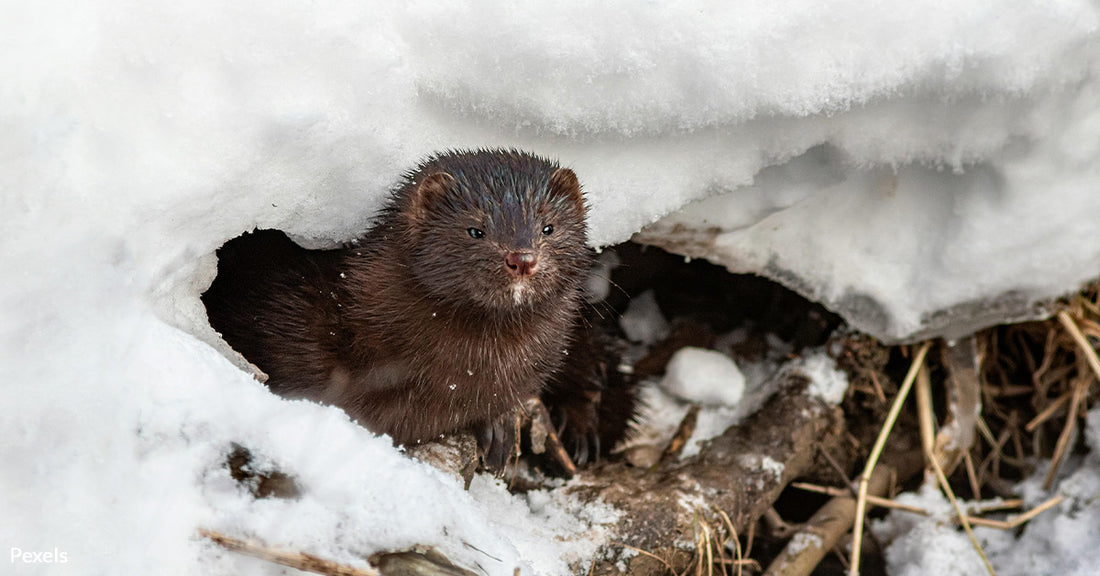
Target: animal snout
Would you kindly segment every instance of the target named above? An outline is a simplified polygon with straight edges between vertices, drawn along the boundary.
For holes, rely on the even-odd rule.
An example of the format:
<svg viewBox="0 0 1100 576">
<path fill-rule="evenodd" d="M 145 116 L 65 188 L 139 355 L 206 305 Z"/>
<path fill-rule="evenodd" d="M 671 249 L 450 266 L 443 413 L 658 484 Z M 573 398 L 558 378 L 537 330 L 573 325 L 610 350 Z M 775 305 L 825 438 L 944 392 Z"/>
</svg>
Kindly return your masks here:
<svg viewBox="0 0 1100 576">
<path fill-rule="evenodd" d="M 524 278 L 532 276 L 536 272 L 538 261 L 537 255 L 532 251 L 514 251 L 506 254 L 505 258 L 506 266 L 510 274 L 516 278 Z"/>
</svg>

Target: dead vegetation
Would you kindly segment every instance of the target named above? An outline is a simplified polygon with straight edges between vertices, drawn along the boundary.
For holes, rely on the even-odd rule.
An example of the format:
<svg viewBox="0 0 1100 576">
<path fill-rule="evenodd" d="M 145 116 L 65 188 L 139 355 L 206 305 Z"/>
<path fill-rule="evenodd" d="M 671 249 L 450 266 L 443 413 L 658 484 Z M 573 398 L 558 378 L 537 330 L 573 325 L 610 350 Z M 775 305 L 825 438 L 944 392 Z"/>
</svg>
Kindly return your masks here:
<svg viewBox="0 0 1100 576">
<path fill-rule="evenodd" d="M 840 446 L 825 441 L 806 441 L 801 448 L 829 461 L 838 480 L 831 483 L 797 482 L 791 488 L 831 496 L 807 521 L 787 522 L 776 511 L 780 498 L 761 506 L 771 494 L 757 494 L 759 499 L 743 508 L 718 508 L 747 523 L 726 532 L 742 534 L 736 546 L 727 543 L 726 553 L 736 549 L 742 560 L 735 565 L 715 554 L 710 546 L 699 545 L 698 538 L 652 545 L 627 566 L 629 574 L 702 574 L 761 573 L 780 576 L 816 574 L 863 573 L 863 555 L 881 555 L 881 545 L 869 540 L 863 524 L 871 508 L 898 508 L 928 516 L 928 511 L 895 503 L 891 498 L 904 487 L 912 488 L 926 478 L 937 485 L 955 508 L 954 522 L 969 536 L 991 575 L 996 573 L 970 529 L 976 525 L 1012 530 L 1063 501 L 1059 494 L 1026 511 L 1012 487 L 1042 462 L 1050 462 L 1045 484 L 1050 489 L 1066 456 L 1081 449 L 1077 429 L 1089 406 L 1095 402 L 1100 368 L 1096 350 L 1100 337 L 1100 282 L 1062 304 L 1057 314 L 1049 320 L 994 327 L 951 343 L 931 341 L 887 349 L 865 335 L 849 334 L 834 342 L 838 362 L 851 376 Z M 751 548 L 756 537 L 787 542 L 782 551 L 756 555 Z M 765 411 L 734 430 L 774 426 L 776 416 Z M 844 463 L 859 463 L 861 472 L 851 479 Z M 821 469 L 809 466 L 799 472 L 807 476 L 823 475 Z M 591 573 L 623 573 L 608 565 Z M 818 564 L 832 552 L 833 568 Z M 736 490 L 737 472 L 730 474 L 729 487 Z M 699 513 L 692 528 L 698 535 Z M 753 444 L 759 451 L 767 442 Z M 972 502 L 965 510 L 960 500 Z"/>
<path fill-rule="evenodd" d="M 1050 320 L 995 327 L 950 344 L 926 342 L 896 351 L 912 358 L 906 378 L 893 398 L 859 480 L 847 573 L 860 574 L 864 512 L 869 506 L 902 507 L 874 492 L 876 458 L 889 435 L 919 435 L 924 475 L 933 479 L 955 508 L 955 522 L 966 531 L 990 574 L 997 574 L 970 530 L 973 524 L 1012 530 L 1063 501 L 1058 494 L 1028 511 L 1018 510 L 1022 504 L 1012 491 L 1013 485 L 1042 461 L 1051 461 L 1044 486 L 1049 489 L 1067 455 L 1081 446 L 1075 445 L 1077 424 L 1097 395 L 1093 383 L 1100 375 L 1095 342 L 1100 342 L 1099 284 L 1094 284 L 1067 302 Z M 849 341 L 845 352 L 852 378 L 848 408 L 873 414 L 884 402 L 890 379 L 881 355 L 867 350 L 865 339 Z M 816 562 L 800 561 L 808 554 L 804 546 L 794 553 L 790 544 L 765 572 L 771 575 L 811 574 Z M 850 488 L 824 487 L 800 482 L 796 487 L 828 494 L 845 502 L 852 499 Z M 849 530 L 831 513 L 821 542 L 834 543 L 836 535 Z M 993 507 L 962 509 L 956 494 L 972 502 L 995 496 L 1007 499 Z M 908 402 L 913 415 L 898 425 L 896 417 Z M 989 512 L 1003 517 L 1009 511 L 1016 512 L 1004 518 L 986 518 Z M 915 401 L 907 398 L 911 386 L 916 388 Z M 928 357 L 925 352 L 938 347 L 940 354 Z M 910 512 L 928 515 L 925 510 L 903 507 Z M 821 527 L 811 520 L 808 527 Z"/>
</svg>

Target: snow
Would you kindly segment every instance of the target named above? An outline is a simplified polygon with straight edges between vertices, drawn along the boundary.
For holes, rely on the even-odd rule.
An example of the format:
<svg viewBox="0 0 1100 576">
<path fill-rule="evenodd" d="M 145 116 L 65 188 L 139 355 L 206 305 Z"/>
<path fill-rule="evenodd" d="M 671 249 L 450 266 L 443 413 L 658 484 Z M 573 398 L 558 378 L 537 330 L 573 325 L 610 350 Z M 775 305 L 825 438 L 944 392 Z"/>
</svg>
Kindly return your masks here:
<svg viewBox="0 0 1100 576">
<path fill-rule="evenodd" d="M 745 389 L 745 379 L 735 362 L 728 356 L 720 352 L 687 346 L 677 351 L 668 362 L 665 373 L 660 385 L 663 390 L 683 401 L 709 405 L 735 406 L 741 399 Z"/>
<path fill-rule="evenodd" d="M 863 328 L 891 337 L 979 324 L 987 319 L 971 303 L 998 298 L 997 319 L 1017 313 L 1036 297 L 1063 293 L 1099 270 L 1100 90 L 1097 5 L 1085 0 L 1016 3 L 1010 11 L 992 0 L 970 2 L 604 3 L 415 2 L 398 5 L 330 0 L 302 4 L 103 1 L 92 3 L 24 3 L 7 6 L 0 33 L 0 308 L 0 461 L 0 551 L 64 552 L 65 564 L 10 564 L 15 573 L 106 573 L 271 574 L 271 566 L 218 550 L 195 537 L 196 527 L 213 528 L 355 564 L 372 552 L 425 544 L 488 574 L 563 574 L 564 558 L 583 558 L 598 546 L 600 518 L 582 516 L 568 501 L 525 502 L 484 484 L 467 493 L 457 480 L 413 461 L 331 408 L 276 398 L 225 357 L 198 298 L 216 273 L 214 250 L 226 240 L 257 226 L 283 229 L 309 247 L 331 245 L 361 232 L 401 173 L 431 151 L 452 147 L 515 146 L 556 157 L 579 173 L 589 198 L 592 245 L 614 244 L 692 201 L 723 193 L 734 199 L 698 205 L 715 238 L 689 236 L 717 261 L 779 278 L 831 305 Z M 221 462 L 235 441 L 299 479 L 305 495 L 296 501 L 254 501 L 229 482 Z M 1082 528 L 1064 549 L 1066 568 L 1100 538 Z M 581 524 L 564 528 L 559 511 Z"/>
<path fill-rule="evenodd" d="M 848 387 L 847 375 L 837 368 L 835 360 L 824 354 L 817 354 L 803 357 L 793 368 L 808 376 L 810 382 L 806 393 L 832 404 L 839 404 L 843 399 Z"/>
<path fill-rule="evenodd" d="M 625 335 L 630 341 L 645 345 L 651 345 L 663 339 L 669 333 L 669 325 L 662 313 L 656 301 L 654 290 L 648 290 L 631 299 L 630 303 L 619 319 L 619 324 Z"/>
<path fill-rule="evenodd" d="M 1096 573 L 1095 551 L 1100 538 L 1100 455 L 1100 408 L 1089 411 L 1086 439 L 1091 451 L 1085 458 L 1071 458 L 1064 464 L 1057 481 L 1050 491 L 1041 490 L 1047 466 L 1040 466 L 1018 489 L 1025 497 L 1025 508 L 1032 508 L 1058 493 L 1066 497 L 1062 503 L 1030 520 L 1017 539 L 1011 531 L 976 526 L 974 530 L 996 572 L 1003 576 L 1030 576 L 1036 574 L 1056 574 L 1066 576 L 1088 576 Z M 947 520 L 953 512 L 950 503 L 929 483 L 917 493 L 905 493 L 896 498 L 899 502 L 920 507 L 933 513 L 930 518 L 896 510 L 875 526 L 876 533 L 889 544 L 886 554 L 890 576 L 906 576 L 924 574 L 960 575 L 985 573 L 985 569 L 966 535 Z"/>
<path fill-rule="evenodd" d="M 610 277 L 613 269 L 621 263 L 615 251 L 603 251 L 596 259 L 585 287 L 585 297 L 587 301 L 592 303 L 599 302 L 607 298 L 611 292 L 611 282 Z"/>
<path fill-rule="evenodd" d="M 496 516 L 495 522 L 507 533 L 511 534 L 521 556 L 530 562 L 536 574 L 570 574 L 570 564 L 587 563 L 608 541 L 608 534 L 603 526 L 617 522 L 620 513 L 608 505 L 596 504 L 583 504 L 562 495 L 561 491 L 533 490 L 520 498 L 511 496 L 502 481 L 479 474 L 471 485 L 471 494 Z"/>
<path fill-rule="evenodd" d="M 982 2 L 967 2 L 965 8 L 942 5 L 877 3 L 868 9 L 875 19 L 854 18 L 864 36 L 842 26 L 835 33 L 868 40 L 859 47 L 835 37 L 805 59 L 838 74 L 837 97 L 819 101 L 828 114 L 805 108 L 739 124 L 737 134 L 749 150 L 727 155 L 740 160 L 763 156 L 768 167 L 753 163 L 741 174 L 734 159 L 706 172 L 712 194 L 647 227 L 638 238 L 690 256 L 704 257 L 735 270 L 765 274 L 838 312 L 856 327 L 888 342 L 941 335 L 952 338 L 1010 319 L 1033 318 L 1046 312 L 1035 303 L 1062 295 L 1097 277 L 1100 260 L 1100 200 L 1093 190 L 1100 179 L 1100 87 L 1096 3 L 1064 3 L 1040 16 L 1029 6 L 1014 14 Z M 832 62 L 839 48 L 869 67 L 846 77 L 848 60 Z M 821 21 L 852 22 L 841 3 L 817 4 L 835 18 Z M 815 70 L 792 94 L 814 90 Z M 948 11 L 930 21 L 920 11 Z M 810 28 L 805 43 L 823 40 Z M 881 33 L 893 36 L 881 43 L 871 40 Z M 921 54 L 909 62 L 902 54 Z"/>
<path fill-rule="evenodd" d="M 910 513 L 903 513 L 910 520 L 893 528 L 903 535 L 885 551 L 890 576 L 918 576 L 928 574 L 941 574 L 945 576 L 955 576 L 987 574 L 980 557 L 965 534 L 958 531 L 949 519 L 953 511 L 950 503 L 932 485 L 925 485 L 918 495 L 904 494 L 897 497 L 898 502 L 922 508 L 937 515 L 929 519 Z M 880 528 L 875 532 L 884 533 L 890 528 Z M 1002 573 L 998 567 L 998 574 Z"/>
<path fill-rule="evenodd" d="M 808 548 L 813 548 L 818 549 L 822 547 L 824 543 L 820 536 L 809 532 L 798 532 L 792 537 L 790 542 L 787 547 L 788 552 L 793 556 Z"/>
<path fill-rule="evenodd" d="M 755 185 L 695 203 L 649 227 L 639 238 L 693 256 L 705 257 L 737 271 L 758 272 L 779 280 L 844 316 L 853 326 L 888 342 L 940 336 L 955 338 L 996 323 L 1036 317 L 1044 311 L 1033 303 L 1065 294 L 1098 275 L 1100 265 L 1100 230 L 1086 223 L 1100 218 L 1100 198 L 1093 192 L 1100 170 L 1072 168 L 1060 150 L 1039 149 L 1025 155 L 1019 144 L 996 159 L 954 171 L 909 165 L 893 169 L 852 167 L 852 159 L 832 146 L 814 148 L 781 166 L 764 170 Z M 1048 110 L 1035 122 L 1045 127 L 1062 123 L 1063 111 Z M 1092 107 L 1100 109 L 1099 86 L 1093 95 Z M 1063 103 L 1072 110 L 1082 103 Z M 1100 139 L 1100 128 L 1088 135 Z"/>
<path fill-rule="evenodd" d="M 665 376 L 659 380 L 649 379 L 639 384 L 639 415 L 629 438 L 620 445 L 618 451 L 644 446 L 665 446 L 675 433 L 694 402 L 700 404 L 694 431 L 680 454 L 680 458 L 689 458 L 698 454 L 704 442 L 721 434 L 755 412 L 779 390 L 779 385 L 785 380 L 779 375 L 793 370 L 808 380 L 807 392 L 831 403 L 839 402 L 847 388 L 847 376 L 835 369 L 835 362 L 819 349 L 804 350 L 804 355 L 789 361 L 790 346 L 769 333 L 766 339 L 768 344 L 765 356 L 754 360 L 743 359 L 736 362 L 724 353 L 714 350 L 685 347 L 675 353 L 666 368 Z M 747 336 L 741 329 L 718 337 L 716 346 L 723 349 Z M 782 468 L 776 470 L 770 458 L 751 455 L 754 460 L 747 467 L 767 469 L 778 475 Z"/>
<path fill-rule="evenodd" d="M 743 454 L 738 456 L 738 462 L 740 466 L 746 469 L 759 469 L 769 473 L 772 477 L 772 483 L 780 483 L 784 469 L 784 465 L 766 455 L 756 454 Z M 765 489 L 768 483 L 764 477 L 757 477 L 755 481 L 755 488 L 761 491 Z"/>
</svg>

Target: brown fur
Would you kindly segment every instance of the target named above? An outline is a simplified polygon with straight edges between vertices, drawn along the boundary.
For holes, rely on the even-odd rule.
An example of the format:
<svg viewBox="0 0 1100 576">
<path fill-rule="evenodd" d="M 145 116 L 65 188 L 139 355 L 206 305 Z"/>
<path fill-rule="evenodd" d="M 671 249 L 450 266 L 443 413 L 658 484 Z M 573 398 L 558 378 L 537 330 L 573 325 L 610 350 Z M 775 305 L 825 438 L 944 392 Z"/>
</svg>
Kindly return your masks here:
<svg viewBox="0 0 1100 576">
<path fill-rule="evenodd" d="M 564 360 L 591 256 L 586 248 L 585 204 L 576 176 L 551 162 L 519 151 L 450 152 L 431 158 L 407 176 L 372 229 L 354 244 L 336 251 L 312 251 L 299 248 L 279 232 L 261 231 L 232 241 L 219 251 L 219 275 L 204 297 L 211 323 L 233 347 L 271 376 L 267 385 L 281 395 L 308 398 L 337 405 L 372 431 L 388 433 L 400 444 L 420 443 L 454 431 L 471 428 L 501 434 L 505 420 L 523 399 L 538 394 Z M 508 268 L 521 254 L 531 269 Z"/>
</svg>

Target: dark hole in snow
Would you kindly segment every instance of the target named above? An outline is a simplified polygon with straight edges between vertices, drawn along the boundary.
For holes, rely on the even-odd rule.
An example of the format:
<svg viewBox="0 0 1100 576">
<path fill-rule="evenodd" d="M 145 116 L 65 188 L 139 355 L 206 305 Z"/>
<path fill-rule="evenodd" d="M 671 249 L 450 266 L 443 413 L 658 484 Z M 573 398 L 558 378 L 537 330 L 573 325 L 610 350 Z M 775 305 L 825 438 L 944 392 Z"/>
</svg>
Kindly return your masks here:
<svg viewBox="0 0 1100 576">
<path fill-rule="evenodd" d="M 712 333 L 721 334 L 740 327 L 760 333 L 770 333 L 791 344 L 796 351 L 808 346 L 822 345 L 841 322 L 840 318 L 823 307 L 766 278 L 750 274 L 734 274 L 721 267 L 700 259 L 687 259 L 655 247 L 629 242 L 612 247 L 620 262 L 610 276 L 614 284 L 606 301 L 609 306 L 621 314 L 631 299 L 652 288 L 661 311 L 666 318 L 690 321 L 706 326 Z"/>
</svg>

